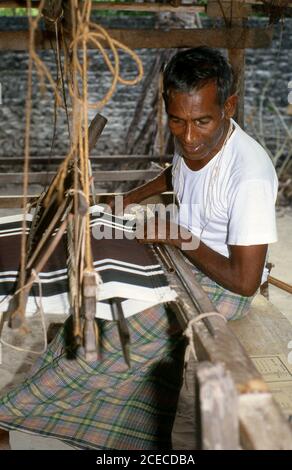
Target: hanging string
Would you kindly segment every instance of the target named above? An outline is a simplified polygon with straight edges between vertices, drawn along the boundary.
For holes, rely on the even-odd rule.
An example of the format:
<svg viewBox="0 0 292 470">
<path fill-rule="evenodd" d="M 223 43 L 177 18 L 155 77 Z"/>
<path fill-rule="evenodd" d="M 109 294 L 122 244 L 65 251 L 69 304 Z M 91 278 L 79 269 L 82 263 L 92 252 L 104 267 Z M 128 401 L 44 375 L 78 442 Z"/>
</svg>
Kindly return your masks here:
<svg viewBox="0 0 292 470">
<path fill-rule="evenodd" d="M 15 350 L 22 352 L 34 354 L 39 355 L 43 354 L 47 349 L 47 340 L 46 325 L 43 306 L 42 301 L 42 286 L 41 281 L 36 271 L 32 270 L 31 278 L 29 282 L 22 288 L 25 289 L 32 286 L 37 281 L 39 288 L 39 301 L 38 308 L 36 313 L 40 313 L 43 335 L 43 348 L 39 351 L 18 347 L 14 345 L 3 340 L 2 335 L 3 323 L 1 320 L 0 329 L 0 344 Z M 20 292 L 21 288 L 16 291 L 14 295 Z"/>
<path fill-rule="evenodd" d="M 70 47 L 72 48 L 80 43 L 93 44 L 101 54 L 105 63 L 112 75 L 112 82 L 110 87 L 102 99 L 92 103 L 88 103 L 88 109 L 102 109 L 111 98 L 115 91 L 118 83 L 130 86 L 136 85 L 143 78 L 143 66 L 141 60 L 135 52 L 120 42 L 112 38 L 111 37 L 104 28 L 99 25 L 90 22 L 89 24 L 83 24 L 79 25 L 75 38 L 72 41 Z M 137 76 L 132 79 L 124 79 L 120 74 L 120 61 L 118 49 L 120 49 L 129 55 L 137 65 Z M 78 72 L 82 75 L 83 69 L 77 56 L 76 64 Z M 103 44 L 104 42 L 113 55 L 113 61 L 110 60 L 110 55 Z M 69 85 L 69 90 L 72 96 L 74 96 L 74 92 Z"/>
<path fill-rule="evenodd" d="M 82 11 L 79 10 L 77 0 L 71 0 L 71 6 L 77 16 L 72 15 L 73 29 L 73 36 L 68 53 L 72 52 L 73 62 L 72 81 L 68 81 L 68 88 L 72 99 L 73 119 L 71 148 L 69 154 L 66 158 L 57 177 L 42 201 L 45 207 L 50 204 L 50 198 L 56 190 L 58 195 L 64 197 L 64 182 L 68 172 L 70 162 L 74 162 L 74 199 L 75 203 L 74 244 L 74 249 L 81 251 L 75 255 L 75 269 L 77 281 L 76 287 L 80 287 L 79 281 L 82 281 L 83 269 L 92 269 L 92 259 L 90 238 L 89 215 L 84 219 L 86 224 L 82 223 L 83 217 L 78 214 L 78 191 L 83 193 L 89 206 L 89 173 L 88 160 L 89 156 L 88 141 L 88 109 L 102 108 L 111 98 L 118 83 L 125 85 L 134 85 L 140 81 L 143 75 L 143 68 L 142 63 L 136 53 L 126 46 L 110 37 L 104 28 L 90 22 L 90 14 L 92 6 L 92 0 L 84 2 Z M 31 285 L 31 281 L 25 285 L 26 279 L 27 251 L 27 239 L 26 235 L 27 227 L 26 216 L 28 205 L 28 190 L 29 156 L 32 107 L 32 83 L 33 69 L 34 67 L 42 85 L 47 81 L 54 91 L 57 106 L 61 106 L 63 102 L 58 87 L 48 69 L 36 52 L 35 47 L 36 30 L 45 4 L 45 0 L 40 1 L 38 15 L 33 19 L 31 12 L 32 4 L 31 0 L 27 0 L 27 4 L 29 24 L 29 52 L 28 75 L 28 87 L 26 103 L 25 147 L 23 185 L 23 207 L 25 212 L 23 217 L 20 262 L 20 277 L 19 288 L 14 295 L 19 295 L 19 306 L 25 313 L 25 292 Z M 102 99 L 94 103 L 88 103 L 87 65 L 87 48 L 89 44 L 97 48 L 112 76 L 112 83 Z M 124 79 L 120 73 L 120 66 L 119 49 L 128 55 L 136 62 L 137 73 L 134 79 Z M 55 20 L 55 30 L 57 45 L 57 53 L 60 57 L 58 38 L 58 31 Z M 83 51 L 81 64 L 78 57 L 79 46 Z M 81 95 L 78 86 L 79 77 L 83 83 Z M 81 305 L 81 289 L 78 289 L 78 293 Z M 40 314 L 44 313 L 40 300 Z M 69 222 L 70 214 L 66 219 L 66 223 Z M 41 284 L 40 286 L 40 298 L 42 297 Z M 105 52 L 107 47 L 110 52 Z"/>
</svg>

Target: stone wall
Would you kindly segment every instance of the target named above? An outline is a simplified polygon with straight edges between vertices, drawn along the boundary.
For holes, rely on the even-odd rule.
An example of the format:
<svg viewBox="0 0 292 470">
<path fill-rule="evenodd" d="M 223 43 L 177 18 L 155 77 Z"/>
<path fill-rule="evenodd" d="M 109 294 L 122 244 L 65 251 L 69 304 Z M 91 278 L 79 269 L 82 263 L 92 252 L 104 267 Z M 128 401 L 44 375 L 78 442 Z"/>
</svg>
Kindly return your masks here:
<svg viewBox="0 0 292 470">
<path fill-rule="evenodd" d="M 286 115 L 288 91 L 288 82 L 292 80 L 292 19 L 287 19 L 283 25 L 277 25 L 271 49 L 247 50 L 246 67 L 246 91 L 245 98 L 247 130 L 254 135 L 258 135 L 258 124 L 257 111 L 262 92 L 268 82 L 266 97 L 273 99 L 285 116 L 287 124 L 291 125 L 291 117 Z M 22 156 L 24 145 L 26 78 L 28 59 L 28 54 L 24 52 L 0 51 L 0 80 L 2 87 L 2 103 L 0 107 L 0 157 Z M 94 154 L 122 154 L 125 149 L 125 139 L 143 84 L 132 87 L 119 85 L 110 103 L 101 112 L 110 120 L 94 152 Z M 54 128 L 54 100 L 50 89 L 41 90 L 36 80 L 33 86 L 33 107 L 30 148 L 32 156 L 49 156 Z M 89 87 L 89 94 L 91 102 L 97 99 L 111 83 L 111 77 L 98 54 L 90 51 Z M 58 110 L 58 116 L 53 155 L 65 155 L 68 149 L 68 135 L 64 110 Z M 273 145 L 275 130 L 274 118 L 270 103 L 266 100 L 264 106 L 264 120 L 268 141 Z M 160 50 L 137 50 L 143 62 L 146 74 L 151 67 Z M 0 29 L 24 29 L 26 23 L 25 19 L 11 20 L 0 18 Z M 133 64 L 122 53 L 121 62 L 121 74 L 126 78 L 133 76 Z M 54 54 L 50 51 L 42 51 L 39 55 L 55 76 Z M 145 27 L 152 27 L 156 24 L 152 16 L 131 19 L 131 25 L 134 20 Z M 153 83 L 143 115 L 141 127 L 151 107 L 151 98 L 158 83 Z M 112 18 L 109 23 L 112 27 L 123 24 L 127 26 L 127 22 Z M 250 125 L 252 115 L 254 119 L 254 126 Z M 266 24 L 266 19 L 256 21 Z"/>
</svg>

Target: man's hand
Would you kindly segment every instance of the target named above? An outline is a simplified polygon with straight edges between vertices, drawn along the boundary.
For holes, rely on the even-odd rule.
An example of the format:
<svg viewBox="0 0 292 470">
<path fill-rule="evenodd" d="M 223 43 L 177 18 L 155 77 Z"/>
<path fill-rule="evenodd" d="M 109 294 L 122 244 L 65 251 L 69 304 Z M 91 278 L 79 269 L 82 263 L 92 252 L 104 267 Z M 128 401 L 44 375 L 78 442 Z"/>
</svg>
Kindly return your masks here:
<svg viewBox="0 0 292 470">
<path fill-rule="evenodd" d="M 136 238 L 141 243 L 159 243 L 172 245 L 184 250 L 196 250 L 199 245 L 199 241 L 189 230 L 169 220 L 156 216 L 146 218 L 137 220 Z"/>
</svg>

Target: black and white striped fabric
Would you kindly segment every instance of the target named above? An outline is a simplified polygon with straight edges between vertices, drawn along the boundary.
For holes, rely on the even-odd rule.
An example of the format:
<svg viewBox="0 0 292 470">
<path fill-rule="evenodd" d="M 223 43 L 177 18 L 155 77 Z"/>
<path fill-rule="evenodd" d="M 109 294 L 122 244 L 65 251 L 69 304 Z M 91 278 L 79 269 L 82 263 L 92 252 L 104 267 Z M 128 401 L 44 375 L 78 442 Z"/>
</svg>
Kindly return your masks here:
<svg viewBox="0 0 292 470">
<path fill-rule="evenodd" d="M 90 210 L 91 216 L 90 223 L 94 268 L 99 274 L 102 280 L 97 293 L 97 317 L 105 319 L 112 319 L 109 299 L 121 298 L 125 318 L 156 305 L 176 299 L 176 292 L 171 289 L 163 272 L 155 257 L 146 246 L 139 244 L 135 238 L 135 221 L 106 214 L 101 206 L 93 206 Z M 42 306 L 45 313 L 69 313 L 68 278 L 66 255 L 66 237 L 63 238 L 39 275 L 39 281 L 33 285 L 28 301 L 26 315 L 31 315 L 37 311 L 40 302 L 39 293 L 39 282 L 41 283 L 42 297 Z M 22 231 L 22 215 L 0 218 L 0 311 L 7 311 L 10 296 L 16 288 L 19 266 L 21 236 Z M 33 215 L 27 214 L 27 229 L 29 230 Z"/>
</svg>

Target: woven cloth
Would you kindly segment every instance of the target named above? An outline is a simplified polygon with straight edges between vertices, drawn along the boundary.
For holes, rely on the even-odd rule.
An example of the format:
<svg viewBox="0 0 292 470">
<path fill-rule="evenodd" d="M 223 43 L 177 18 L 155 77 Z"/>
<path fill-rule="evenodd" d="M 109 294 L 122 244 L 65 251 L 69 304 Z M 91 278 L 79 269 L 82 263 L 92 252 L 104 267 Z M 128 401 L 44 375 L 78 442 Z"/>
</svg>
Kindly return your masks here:
<svg viewBox="0 0 292 470">
<path fill-rule="evenodd" d="M 120 297 L 125 317 L 133 315 L 146 309 L 176 299 L 176 292 L 168 286 L 168 282 L 156 258 L 147 246 L 139 244 L 135 237 L 135 230 L 134 223 L 126 219 L 105 214 L 100 206 L 92 206 L 91 211 L 90 224 L 93 261 L 94 268 L 101 278 L 102 282 L 97 293 L 98 301 L 96 309 L 96 316 L 105 319 L 112 319 L 109 299 Z M 66 235 L 61 240 L 40 273 L 38 282 L 36 281 L 31 289 L 27 304 L 26 315 L 30 316 L 38 310 L 39 300 L 39 281 L 42 287 L 42 306 L 45 313 L 67 314 L 70 310 L 68 291 L 68 276 L 66 255 L 67 249 Z M 22 215 L 5 217 L 0 219 L 0 311 L 7 311 L 10 300 L 8 296 L 15 291 L 18 274 L 22 227 Z M 31 226 L 32 215 L 27 214 L 27 227 Z"/>
</svg>

